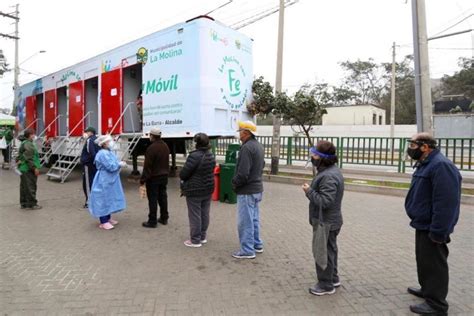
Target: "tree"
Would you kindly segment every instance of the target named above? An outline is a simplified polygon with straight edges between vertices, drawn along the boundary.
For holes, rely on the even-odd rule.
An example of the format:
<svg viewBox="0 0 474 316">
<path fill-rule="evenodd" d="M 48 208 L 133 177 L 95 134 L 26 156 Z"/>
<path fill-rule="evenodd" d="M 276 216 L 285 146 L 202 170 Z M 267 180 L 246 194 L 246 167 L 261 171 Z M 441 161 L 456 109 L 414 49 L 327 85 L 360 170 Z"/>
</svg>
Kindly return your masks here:
<svg viewBox="0 0 474 316">
<path fill-rule="evenodd" d="M 441 89 L 443 94 L 448 95 L 463 95 L 471 100 L 474 99 L 474 59 L 470 58 L 460 58 L 458 64 L 461 69 L 457 72 L 455 72 L 452 76 L 444 75 L 441 81 Z"/>
<path fill-rule="evenodd" d="M 324 108 L 330 104 L 331 100 L 330 88 L 328 84 L 303 85 L 292 97 L 283 92 L 273 93 L 273 89 L 269 83 L 264 81 L 264 77 L 260 77 L 254 81 L 253 90 L 254 101 L 246 107 L 253 115 L 268 114 L 268 108 L 273 114 L 280 115 L 283 121 L 293 127 L 298 127 L 306 136 L 311 147 L 313 143 L 309 133 L 314 125 L 321 124 L 322 116 L 328 112 Z"/>
<path fill-rule="evenodd" d="M 386 85 L 385 79 L 383 75 L 384 71 L 383 67 L 375 63 L 373 59 L 371 58 L 365 61 L 358 60 L 354 62 L 348 61 L 338 63 L 346 73 L 346 75 L 343 80 L 346 91 L 350 93 L 355 104 L 368 104 L 370 103 L 378 105 L 380 104 Z"/>
<path fill-rule="evenodd" d="M 396 63 L 395 84 L 395 103 L 396 107 L 395 112 L 395 124 L 416 124 L 416 107 L 414 81 L 413 56 L 408 54 L 401 63 Z M 387 123 L 390 122 L 391 93 L 389 84 L 391 77 L 391 71 L 392 63 L 383 63 L 382 65 L 385 71 L 384 76 L 385 80 L 387 83 L 380 105 L 386 109 L 386 114 Z"/>
</svg>

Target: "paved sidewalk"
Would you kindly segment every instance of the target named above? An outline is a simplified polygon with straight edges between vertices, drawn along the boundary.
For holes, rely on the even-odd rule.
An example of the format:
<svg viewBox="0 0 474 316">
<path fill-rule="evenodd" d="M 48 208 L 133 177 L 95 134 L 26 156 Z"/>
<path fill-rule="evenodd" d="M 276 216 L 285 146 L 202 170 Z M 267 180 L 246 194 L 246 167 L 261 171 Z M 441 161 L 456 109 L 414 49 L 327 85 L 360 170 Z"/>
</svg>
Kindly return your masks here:
<svg viewBox="0 0 474 316">
<path fill-rule="evenodd" d="M 403 208 L 403 198 L 346 192 L 343 208 L 345 222 L 339 238 L 341 287 L 333 296 L 315 297 L 307 293 L 307 288 L 315 282 L 314 264 L 311 252 L 311 231 L 307 217 L 307 201 L 299 187 L 266 182 L 262 213 L 262 232 L 266 250 L 254 260 L 238 261 L 229 255 L 238 248 L 235 205 L 212 203 L 208 245 L 195 249 L 187 248 L 182 243 L 188 236 L 189 229 L 184 199 L 179 197 L 177 180 L 172 178 L 169 191 L 170 225 L 151 229 L 142 228 L 140 223 L 146 219 L 146 202 L 138 198 L 137 185 L 124 181 L 128 206 L 126 211 L 116 216 L 120 223 L 113 231 L 98 230 L 98 223 L 80 206 L 84 203 L 80 175 L 75 171 L 66 184 L 47 181 L 43 174 L 40 179 L 38 197 L 43 209 L 36 211 L 19 210 L 19 178 L 11 171 L 0 170 L 0 315 L 301 315 L 409 315 L 408 306 L 420 301 L 406 292 L 406 287 L 417 283 L 414 255 L 414 231 L 408 227 L 408 221 Z M 474 315 L 474 209 L 462 205 L 462 213 L 450 247 L 451 278 L 449 300 L 451 306 L 450 315 Z"/>
</svg>

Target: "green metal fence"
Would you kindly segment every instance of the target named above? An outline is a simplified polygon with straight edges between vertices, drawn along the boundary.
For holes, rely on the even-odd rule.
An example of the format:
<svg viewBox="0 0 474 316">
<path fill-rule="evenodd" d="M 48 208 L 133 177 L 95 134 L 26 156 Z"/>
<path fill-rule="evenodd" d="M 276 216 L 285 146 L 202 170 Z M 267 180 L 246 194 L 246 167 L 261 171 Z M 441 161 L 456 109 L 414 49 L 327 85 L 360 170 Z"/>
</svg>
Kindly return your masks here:
<svg viewBox="0 0 474 316">
<path fill-rule="evenodd" d="M 320 140 L 327 140 L 332 142 L 336 146 L 340 168 L 347 164 L 354 165 L 365 165 L 395 167 L 399 172 L 405 172 L 407 166 L 412 166 L 413 162 L 405 159 L 406 144 L 407 138 L 373 137 L 313 137 L 312 141 L 314 145 Z M 465 171 L 474 171 L 473 147 L 474 143 L 474 138 L 437 138 L 439 150 L 447 157 L 456 164 L 459 169 Z M 280 160 L 285 160 L 287 165 L 291 165 L 295 162 L 303 162 L 309 160 L 308 149 L 310 146 L 307 137 L 280 137 Z M 224 157 L 228 144 L 238 141 L 234 139 L 222 138 L 214 142 L 216 155 Z M 263 146 L 265 150 L 265 158 L 271 159 L 272 136 L 261 136 L 256 138 Z"/>
</svg>

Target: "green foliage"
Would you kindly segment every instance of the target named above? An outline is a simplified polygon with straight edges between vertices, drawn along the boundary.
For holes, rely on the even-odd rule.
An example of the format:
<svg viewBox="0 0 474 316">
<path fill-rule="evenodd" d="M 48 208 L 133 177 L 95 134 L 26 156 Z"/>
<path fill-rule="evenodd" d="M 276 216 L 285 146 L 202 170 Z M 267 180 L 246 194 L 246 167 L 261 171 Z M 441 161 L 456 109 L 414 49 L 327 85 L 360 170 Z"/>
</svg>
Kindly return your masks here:
<svg viewBox="0 0 474 316">
<path fill-rule="evenodd" d="M 463 95 L 470 99 L 474 99 L 474 59 L 468 58 L 460 58 L 458 65 L 462 69 L 455 73 L 451 76 L 445 75 L 441 80 L 441 89 L 444 95 Z"/>
<path fill-rule="evenodd" d="M 269 82 L 265 82 L 263 77 L 261 75 L 259 78 L 255 79 L 252 85 L 253 102 L 247 106 L 248 111 L 253 115 L 261 114 L 265 115 L 271 112 L 273 108 L 274 99 L 275 99 L 273 92 L 273 88 Z"/>
</svg>

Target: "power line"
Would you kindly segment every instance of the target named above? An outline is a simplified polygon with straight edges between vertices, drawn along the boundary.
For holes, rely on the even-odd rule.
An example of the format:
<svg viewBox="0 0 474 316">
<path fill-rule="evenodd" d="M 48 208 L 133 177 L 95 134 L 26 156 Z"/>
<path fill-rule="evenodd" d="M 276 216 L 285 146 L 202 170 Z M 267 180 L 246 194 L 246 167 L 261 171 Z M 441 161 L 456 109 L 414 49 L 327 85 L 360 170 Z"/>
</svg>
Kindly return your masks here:
<svg viewBox="0 0 474 316">
<path fill-rule="evenodd" d="M 474 15 L 474 13 L 471 13 L 471 14 L 467 16 L 461 20 L 454 24 L 439 32 L 434 35 L 433 36 L 433 37 L 443 33 L 446 31 L 447 31 L 463 22 Z"/>
</svg>

